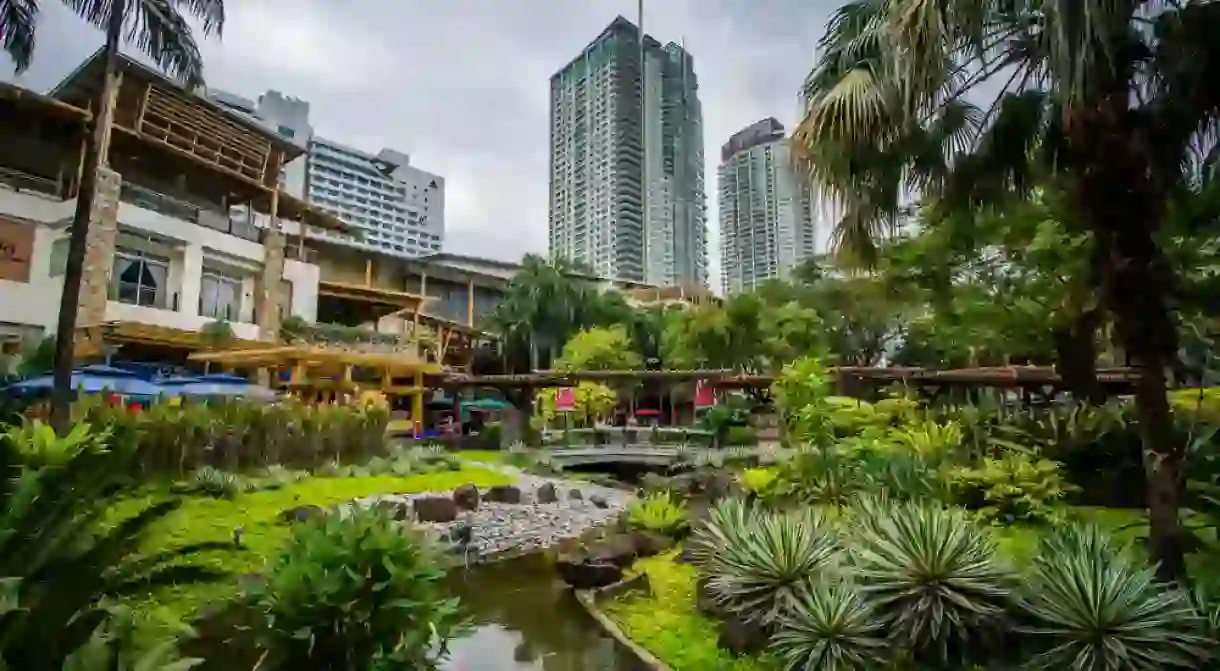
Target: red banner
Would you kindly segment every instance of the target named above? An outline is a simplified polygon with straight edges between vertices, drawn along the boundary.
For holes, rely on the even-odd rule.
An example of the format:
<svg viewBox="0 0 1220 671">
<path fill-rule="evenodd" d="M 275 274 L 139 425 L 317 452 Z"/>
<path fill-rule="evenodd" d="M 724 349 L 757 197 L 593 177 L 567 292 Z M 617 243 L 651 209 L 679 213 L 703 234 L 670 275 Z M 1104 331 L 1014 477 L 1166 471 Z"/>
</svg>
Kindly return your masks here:
<svg viewBox="0 0 1220 671">
<path fill-rule="evenodd" d="M 699 379 L 696 384 L 694 399 L 694 404 L 696 408 L 710 407 L 716 405 L 715 390 L 706 380 Z"/>
<path fill-rule="evenodd" d="M 574 390 L 569 387 L 557 389 L 555 401 L 556 412 L 569 412 L 574 410 Z"/>
</svg>

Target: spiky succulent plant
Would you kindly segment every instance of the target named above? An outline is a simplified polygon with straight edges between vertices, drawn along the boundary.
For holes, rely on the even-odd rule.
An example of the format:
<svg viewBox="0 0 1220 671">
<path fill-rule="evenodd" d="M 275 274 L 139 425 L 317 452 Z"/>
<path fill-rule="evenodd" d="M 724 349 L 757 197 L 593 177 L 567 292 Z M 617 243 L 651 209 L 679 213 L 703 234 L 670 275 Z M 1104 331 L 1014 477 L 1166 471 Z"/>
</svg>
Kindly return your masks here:
<svg viewBox="0 0 1220 671">
<path fill-rule="evenodd" d="M 778 619 L 778 629 L 772 639 L 772 650 L 786 671 L 858 671 L 883 668 L 890 659 L 890 644 L 886 641 L 882 620 L 854 585 L 848 582 L 825 581 L 802 586 L 795 591 L 789 604 Z"/>
</svg>

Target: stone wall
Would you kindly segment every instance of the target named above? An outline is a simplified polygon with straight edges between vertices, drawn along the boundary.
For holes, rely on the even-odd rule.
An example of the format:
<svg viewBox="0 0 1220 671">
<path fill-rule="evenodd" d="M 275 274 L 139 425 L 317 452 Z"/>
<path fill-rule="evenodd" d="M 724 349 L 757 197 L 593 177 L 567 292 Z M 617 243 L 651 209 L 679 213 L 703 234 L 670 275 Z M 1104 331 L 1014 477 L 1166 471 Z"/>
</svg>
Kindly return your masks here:
<svg viewBox="0 0 1220 671">
<path fill-rule="evenodd" d="M 90 213 L 78 308 L 77 328 L 95 326 L 104 322 L 114 261 L 118 227 L 118 215 L 119 197 L 122 181 L 121 174 L 101 166 L 97 171 L 94 196 Z"/>
<path fill-rule="evenodd" d="M 282 317 L 280 313 L 285 254 L 285 236 L 279 228 L 276 220 L 264 233 L 265 260 L 256 282 L 256 319 L 260 334 L 260 340 L 267 342 L 278 342 Z"/>
</svg>

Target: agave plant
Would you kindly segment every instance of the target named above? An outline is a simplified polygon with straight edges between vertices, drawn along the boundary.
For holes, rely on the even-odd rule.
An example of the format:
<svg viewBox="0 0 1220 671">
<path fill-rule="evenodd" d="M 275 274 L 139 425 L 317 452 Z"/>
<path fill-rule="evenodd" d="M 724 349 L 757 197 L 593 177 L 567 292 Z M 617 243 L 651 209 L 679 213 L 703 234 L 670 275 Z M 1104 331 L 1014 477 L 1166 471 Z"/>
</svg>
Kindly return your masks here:
<svg viewBox="0 0 1220 671">
<path fill-rule="evenodd" d="M 1026 630 L 1040 650 L 1027 664 L 1034 669 L 1067 668 L 1085 671 L 1148 671 L 1172 668 L 1199 668 L 1209 657 L 1210 643 L 1206 637 L 1207 622 L 1197 609 L 1189 593 L 1173 585 L 1157 582 L 1153 568 L 1142 563 L 1130 548 L 1117 544 L 1094 526 L 1069 526 L 1046 538 L 1034 563 L 1024 605 L 1035 624 Z"/>
<path fill-rule="evenodd" d="M 834 563 L 838 548 L 833 537 L 818 513 L 811 508 L 799 513 L 785 514 L 758 512 L 742 530 L 737 541 L 721 546 L 704 568 L 709 576 L 708 586 L 713 597 L 718 603 L 737 613 L 746 621 L 769 625 L 775 623 L 798 590 L 817 578 Z"/>
<path fill-rule="evenodd" d="M 1003 620 L 1012 597 L 1010 573 L 996 560 L 996 548 L 989 535 L 961 509 L 944 507 L 928 502 L 874 502 L 856 511 L 857 541 L 852 548 L 853 573 L 866 596 L 875 604 L 895 645 L 909 650 L 914 658 L 943 662 L 961 658 L 977 638 Z"/>
<path fill-rule="evenodd" d="M 820 582 L 810 585 L 803 585 L 795 591 L 788 607 L 780 614 L 778 631 L 772 638 L 772 649 L 787 671 L 856 671 L 883 667 L 891 659 L 882 620 L 854 585 L 844 582 Z"/>
<path fill-rule="evenodd" d="M 694 529 L 694 533 L 686 543 L 695 564 L 706 570 L 715 558 L 723 549 L 741 542 L 748 528 L 754 521 L 757 514 L 755 510 L 738 498 L 726 498 L 721 500 L 712 507 L 706 519 Z"/>
</svg>

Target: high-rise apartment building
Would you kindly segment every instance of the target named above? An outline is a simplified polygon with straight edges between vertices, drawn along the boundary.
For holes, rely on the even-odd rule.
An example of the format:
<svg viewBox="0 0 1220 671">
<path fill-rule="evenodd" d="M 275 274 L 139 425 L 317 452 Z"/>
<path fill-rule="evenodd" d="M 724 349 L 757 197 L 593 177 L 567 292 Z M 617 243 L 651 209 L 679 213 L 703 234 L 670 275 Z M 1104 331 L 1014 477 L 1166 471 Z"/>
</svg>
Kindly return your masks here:
<svg viewBox="0 0 1220 671">
<path fill-rule="evenodd" d="M 707 243 L 701 108 L 693 59 L 678 43 L 661 44 L 619 16 L 582 53 L 551 77 L 551 156 L 549 238 L 551 255 L 581 261 L 600 276 L 659 285 L 705 285 L 707 280 Z"/>
<path fill-rule="evenodd" d="M 362 237 L 355 239 L 324 231 L 308 231 L 307 236 L 321 238 L 358 248 L 370 249 L 405 257 L 413 257 L 440 252 L 444 236 L 444 178 L 412 166 L 407 155 L 390 149 L 371 154 L 315 135 L 309 121 L 309 103 L 270 90 L 254 101 L 223 91 L 210 91 L 209 97 L 220 105 L 254 119 L 307 150 L 305 158 L 286 165 L 282 176 L 283 186 L 289 192 L 306 199 L 360 229 Z"/>
<path fill-rule="evenodd" d="M 723 147 L 718 171 L 722 266 L 722 288 L 725 294 L 751 290 L 766 279 L 787 277 L 795 265 L 817 252 L 816 220 L 810 189 L 794 170 L 788 142 L 782 124 L 772 117 L 753 124 L 733 135 Z"/>
</svg>

